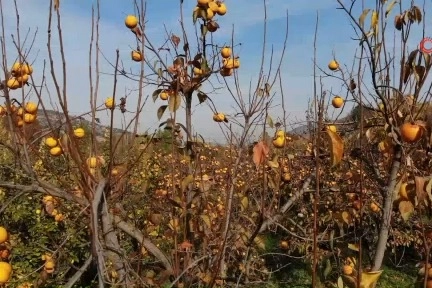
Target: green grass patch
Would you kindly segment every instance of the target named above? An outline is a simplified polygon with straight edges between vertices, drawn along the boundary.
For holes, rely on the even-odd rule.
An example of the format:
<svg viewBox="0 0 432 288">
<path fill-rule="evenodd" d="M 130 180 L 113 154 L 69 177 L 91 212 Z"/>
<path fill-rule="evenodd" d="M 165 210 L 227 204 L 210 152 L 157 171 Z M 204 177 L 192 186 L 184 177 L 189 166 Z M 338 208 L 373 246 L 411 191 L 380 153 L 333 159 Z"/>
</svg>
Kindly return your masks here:
<svg viewBox="0 0 432 288">
<path fill-rule="evenodd" d="M 377 288 L 409 288 L 414 287 L 414 282 L 416 278 L 417 269 L 412 265 L 409 265 L 399 268 L 384 266 L 384 271 L 376 287 Z M 295 268 L 290 271 L 290 274 L 287 280 L 281 283 L 276 281 L 265 284 L 247 285 L 247 287 L 251 287 L 280 288 L 311 288 L 311 277 L 309 273 L 304 269 L 300 268 Z"/>
</svg>

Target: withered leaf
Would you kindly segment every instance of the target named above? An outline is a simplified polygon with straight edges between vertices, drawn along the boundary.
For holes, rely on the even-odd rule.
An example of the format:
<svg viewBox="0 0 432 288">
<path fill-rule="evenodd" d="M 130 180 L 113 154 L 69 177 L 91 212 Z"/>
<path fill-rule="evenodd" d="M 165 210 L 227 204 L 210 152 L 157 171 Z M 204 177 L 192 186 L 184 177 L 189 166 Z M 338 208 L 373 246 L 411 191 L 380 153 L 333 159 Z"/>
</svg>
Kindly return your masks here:
<svg viewBox="0 0 432 288">
<path fill-rule="evenodd" d="M 135 34 L 137 38 L 139 38 L 143 35 L 142 34 L 141 30 L 139 26 L 137 26 L 134 28 L 130 30 Z"/>
<path fill-rule="evenodd" d="M 394 21 L 394 25 L 395 27 L 398 31 L 402 31 L 401 30 L 403 26 L 403 19 L 402 15 L 396 15 Z"/>
<path fill-rule="evenodd" d="M 411 215 L 414 211 L 414 206 L 411 201 L 405 200 L 399 202 L 399 210 L 404 221 L 408 221 Z"/>
<path fill-rule="evenodd" d="M 274 128 L 274 126 L 275 126 L 273 121 L 270 115 L 268 115 L 266 119 L 266 123 L 268 124 L 270 128 Z"/>
<path fill-rule="evenodd" d="M 419 203 L 423 203 L 427 196 L 426 193 L 425 186 L 426 180 L 424 177 L 416 176 L 415 177 L 415 189 L 417 198 Z"/>
<path fill-rule="evenodd" d="M 179 248 L 183 250 L 187 250 L 192 248 L 193 247 L 193 243 L 192 245 L 189 241 L 186 241 L 182 242 L 180 245 L 179 243 Z"/>
<path fill-rule="evenodd" d="M 359 18 L 359 23 L 361 27 L 364 27 L 364 22 L 366 17 L 370 11 L 372 9 L 367 9 L 363 10 L 363 11 Z"/>
<path fill-rule="evenodd" d="M 390 13 L 394 6 L 397 2 L 397 0 L 393 0 L 387 7 L 385 13 L 385 17 L 387 17 L 389 13 Z"/>
<path fill-rule="evenodd" d="M 177 57 L 173 62 L 173 66 L 178 66 L 183 67 L 185 63 L 185 59 L 182 57 Z"/>
<path fill-rule="evenodd" d="M 169 105 L 162 105 L 158 108 L 157 113 L 158 120 L 160 120 L 161 119 L 165 111 L 168 106 Z"/>
<path fill-rule="evenodd" d="M 413 6 L 411 9 L 411 13 L 410 13 L 412 18 L 409 20 L 417 21 L 415 22 L 420 23 L 422 20 L 422 14 L 421 9 L 417 6 Z"/>
<path fill-rule="evenodd" d="M 171 40 L 177 49 L 178 48 L 178 44 L 179 45 L 181 40 L 180 37 L 177 36 L 173 34 L 172 33 Z"/>
<path fill-rule="evenodd" d="M 341 276 L 343 280 L 343 283 L 349 288 L 355 288 L 357 287 L 356 280 L 353 276 L 349 276 L 349 275 L 342 274 Z"/>
<path fill-rule="evenodd" d="M 189 184 L 193 183 L 194 179 L 193 175 L 189 175 L 185 177 L 181 182 L 181 191 L 186 191 L 187 187 L 188 189 Z"/>
<path fill-rule="evenodd" d="M 264 163 L 265 160 L 269 152 L 269 148 L 267 144 L 263 141 L 260 141 L 254 146 L 253 151 L 253 161 L 257 167 L 263 163 Z"/>
<path fill-rule="evenodd" d="M 211 221 L 208 215 L 202 214 L 204 215 L 200 215 L 200 217 L 203 221 L 207 227 L 208 228 L 210 229 L 211 227 Z"/>
<path fill-rule="evenodd" d="M 416 78 L 417 82 L 421 82 L 419 81 L 423 80 L 426 70 L 427 69 L 423 66 L 415 66 L 414 72 L 415 70 Z"/>
<path fill-rule="evenodd" d="M 405 85 L 409 78 L 409 75 L 410 77 L 412 71 L 411 70 L 411 66 L 407 64 L 404 64 L 403 71 L 403 80 Z"/>
<path fill-rule="evenodd" d="M 202 69 L 201 68 L 201 62 L 197 60 L 193 60 L 195 61 L 192 61 L 192 65 L 196 68 Z"/>
<path fill-rule="evenodd" d="M 198 92 L 197 95 L 200 104 L 206 101 L 208 97 L 205 93 L 201 92 Z"/>
<path fill-rule="evenodd" d="M 355 90 L 357 86 L 355 80 L 353 79 L 350 80 L 349 88 L 351 92 Z"/>
<path fill-rule="evenodd" d="M 240 202 L 241 206 L 240 207 L 242 212 L 246 210 L 249 206 L 249 200 L 247 196 L 244 196 L 241 200 L 241 204 Z"/>
<path fill-rule="evenodd" d="M 342 220 L 348 225 L 351 224 L 352 219 L 350 214 L 348 213 L 350 212 L 344 211 L 343 211 L 341 215 Z"/>
<path fill-rule="evenodd" d="M 343 140 L 339 135 L 337 132 L 334 132 L 329 129 L 326 129 L 327 135 L 329 136 L 330 142 L 330 146 L 331 150 L 330 150 L 332 166 L 335 166 L 339 164 L 342 160 L 344 152 L 344 145 Z"/>
<path fill-rule="evenodd" d="M 45 211 L 48 213 L 46 214 L 52 215 L 53 210 L 54 212 L 55 207 L 54 203 L 51 201 L 47 202 L 45 204 Z"/>
<path fill-rule="evenodd" d="M 152 94 L 152 98 L 154 102 L 158 99 L 159 94 L 164 90 L 162 89 L 159 89 L 155 90 Z"/>
<path fill-rule="evenodd" d="M 175 93 L 169 97 L 168 102 L 169 110 L 170 112 L 174 112 L 180 107 L 181 103 L 181 97 L 179 93 Z"/>
<path fill-rule="evenodd" d="M 419 51 L 420 50 L 416 49 L 414 50 L 409 54 L 406 64 L 410 65 L 411 68 L 412 66 L 413 65 Z"/>
<path fill-rule="evenodd" d="M 159 225 L 162 221 L 163 217 L 162 214 L 157 213 L 151 214 L 149 221 L 150 220 L 154 225 Z"/>
</svg>

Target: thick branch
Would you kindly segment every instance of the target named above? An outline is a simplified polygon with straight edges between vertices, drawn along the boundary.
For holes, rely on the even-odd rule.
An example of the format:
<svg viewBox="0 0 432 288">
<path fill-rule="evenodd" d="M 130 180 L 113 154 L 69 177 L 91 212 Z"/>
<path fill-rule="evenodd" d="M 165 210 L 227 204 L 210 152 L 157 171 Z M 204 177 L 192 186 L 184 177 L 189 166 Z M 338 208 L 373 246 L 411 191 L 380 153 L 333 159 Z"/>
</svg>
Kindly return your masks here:
<svg viewBox="0 0 432 288">
<path fill-rule="evenodd" d="M 122 250 L 119 243 L 116 231 L 114 229 L 112 216 L 108 212 L 107 202 L 103 202 L 102 215 L 102 229 L 104 237 L 104 240 L 106 248 L 106 255 L 113 265 L 113 266 L 119 277 L 120 283 L 116 283 L 119 284 L 126 285 L 128 282 L 127 276 L 124 264 L 121 257 L 120 252 Z"/>
<path fill-rule="evenodd" d="M 130 236 L 136 239 L 140 243 L 155 257 L 160 261 L 161 261 L 164 266 L 169 273 L 173 273 L 173 269 L 171 263 L 164 253 L 155 245 L 149 239 L 145 238 L 143 234 L 135 227 L 129 223 L 124 221 L 118 216 L 114 215 L 114 221 L 116 226 Z"/>
<path fill-rule="evenodd" d="M 387 189 L 384 201 L 383 214 L 378 240 L 372 271 L 377 271 L 381 269 L 382 264 L 387 245 L 387 242 L 390 228 L 392 215 L 393 199 L 394 190 L 396 186 L 397 182 L 397 175 L 399 171 L 401 162 L 402 153 L 402 149 L 400 145 L 396 145 L 394 155 L 393 162 L 388 182 Z"/>
<path fill-rule="evenodd" d="M 66 288 L 72 288 L 80 279 L 82 275 L 88 268 L 92 262 L 92 258 L 90 255 L 81 268 L 74 274 L 64 286 Z"/>
<path fill-rule="evenodd" d="M 19 190 L 24 192 L 24 193 L 28 192 L 32 192 L 45 193 L 57 197 L 73 202 L 77 203 L 85 207 L 85 206 L 89 205 L 88 201 L 84 198 L 75 197 L 75 196 L 62 189 L 58 188 L 51 184 L 47 182 L 43 181 L 39 181 L 39 186 L 38 184 L 26 185 L 22 185 L 9 182 L 0 182 L 0 187 Z"/>
<path fill-rule="evenodd" d="M 104 264 L 103 249 L 99 241 L 98 228 L 98 209 L 102 195 L 106 185 L 107 181 L 104 177 L 99 183 L 94 194 L 94 197 L 91 206 L 92 206 L 91 213 L 91 229 L 92 237 L 91 241 L 92 245 L 92 250 L 93 258 L 97 261 L 98 273 L 99 286 L 100 288 L 104 287 L 104 279 L 103 275 L 104 271 Z"/>
<path fill-rule="evenodd" d="M 280 212 L 273 217 L 268 219 L 264 221 L 259 231 L 259 234 L 263 232 L 267 229 L 269 225 L 276 223 L 283 215 L 285 213 L 291 208 L 300 197 L 302 197 L 305 192 L 310 185 L 312 180 L 314 176 L 311 174 L 305 181 L 303 184 L 302 188 L 298 191 L 281 207 Z"/>
</svg>

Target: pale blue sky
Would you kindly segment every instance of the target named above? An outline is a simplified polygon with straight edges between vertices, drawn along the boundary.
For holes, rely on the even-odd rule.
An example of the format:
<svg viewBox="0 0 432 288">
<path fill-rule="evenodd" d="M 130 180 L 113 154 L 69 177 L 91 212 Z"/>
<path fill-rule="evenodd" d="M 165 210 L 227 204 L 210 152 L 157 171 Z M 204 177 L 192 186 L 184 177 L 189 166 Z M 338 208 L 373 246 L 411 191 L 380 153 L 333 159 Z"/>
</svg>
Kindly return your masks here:
<svg viewBox="0 0 432 288">
<path fill-rule="evenodd" d="M 317 11 L 319 13 L 318 48 L 318 63 L 322 68 L 326 67 L 334 52 L 339 62 L 349 65 L 358 44 L 349 38 L 355 36 L 345 12 L 335 9 L 339 6 L 336 0 L 305 1 L 301 0 L 267 0 L 268 8 L 267 38 L 269 46 L 273 45 L 277 56 L 281 53 L 286 21 L 285 17 L 287 9 L 289 16 L 289 34 L 288 45 L 282 69 L 286 108 L 292 122 L 296 119 L 304 120 L 308 100 L 313 96 L 312 60 L 313 56 L 313 36 Z M 71 114 L 78 114 L 89 110 L 88 54 L 91 25 L 91 6 L 97 1 L 83 0 L 60 0 L 61 5 L 62 23 L 68 69 L 68 95 Z M 246 94 L 250 79 L 258 75 L 263 35 L 263 0 L 225 0 L 229 12 L 223 17 L 219 17 L 218 23 L 222 27 L 214 35 L 215 42 L 221 45 L 230 42 L 231 30 L 234 24 L 235 30 L 235 42 L 241 42 L 243 46 L 235 51 L 240 58 L 242 65 L 238 71 L 242 82 L 242 88 Z M 137 70 L 140 65 L 130 61 L 130 47 L 135 45 L 134 37 L 124 25 L 124 16 L 134 13 L 132 0 L 101 0 L 101 50 L 114 63 L 115 49 L 119 49 L 125 67 Z M 31 56 L 31 60 L 37 59 L 34 65 L 35 77 L 40 77 L 44 61 L 47 57 L 46 39 L 49 1 L 39 1 L 17 0 L 20 8 L 21 30 L 21 39 L 29 28 L 32 34 L 38 29 L 38 34 Z M 147 33 L 155 46 L 159 47 L 165 40 L 164 23 L 170 32 L 181 35 L 178 23 L 179 17 L 179 5 L 177 0 L 147 0 Z M 194 130 L 211 140 L 222 141 L 223 137 L 218 125 L 211 120 L 212 115 L 206 104 L 194 110 Z M 140 130 L 155 129 L 158 125 L 156 110 L 161 102 L 154 104 L 151 98 L 140 119 Z M 16 21 L 12 1 L 3 1 L 8 47 L 13 47 L 9 34 L 16 33 Z M 229 114 L 234 112 L 234 103 L 229 95 L 220 91 L 211 96 L 219 110 Z M 112 93 L 112 76 L 101 76 L 99 103 L 103 104 L 103 99 Z M 185 15 L 188 32 L 193 32 L 191 12 L 196 3 L 196 0 L 184 0 Z M 136 88 L 133 82 L 120 78 L 118 85 L 118 97 L 124 95 L 126 89 Z M 339 83 L 333 80 L 325 79 L 325 88 L 335 92 L 342 91 Z M 101 70 L 112 74 L 112 67 L 101 58 Z M 8 56 L 9 65 L 18 54 L 9 49 Z M 98 115 L 104 123 L 108 123 L 107 113 L 102 111 Z M 128 100 L 128 108 L 132 111 L 135 98 L 132 94 Z M 276 109 L 272 112 L 273 119 L 281 116 L 280 110 Z M 366 5 L 376 5 L 374 0 L 365 0 Z M 153 88 L 145 88 L 146 95 L 151 95 Z M 120 112 L 115 122 L 120 125 Z M 280 102 L 280 96 L 276 96 L 276 102 Z M 14 92 L 18 98 L 20 92 Z M 60 60 L 56 67 L 60 68 Z M 50 92 L 54 97 L 54 89 Z M 53 85 L 50 80 L 47 85 Z"/>
</svg>

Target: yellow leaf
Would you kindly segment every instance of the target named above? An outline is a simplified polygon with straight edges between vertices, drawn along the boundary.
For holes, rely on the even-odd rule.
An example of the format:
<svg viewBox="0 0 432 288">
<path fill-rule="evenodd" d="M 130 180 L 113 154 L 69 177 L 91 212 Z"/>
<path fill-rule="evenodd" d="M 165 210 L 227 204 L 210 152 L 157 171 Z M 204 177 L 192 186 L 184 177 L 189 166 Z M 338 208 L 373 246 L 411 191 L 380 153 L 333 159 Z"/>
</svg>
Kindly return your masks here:
<svg viewBox="0 0 432 288">
<path fill-rule="evenodd" d="M 211 273 L 209 272 L 205 273 L 203 273 L 200 275 L 200 279 L 206 284 L 209 284 L 211 282 L 212 278 Z"/>
<path fill-rule="evenodd" d="M 169 110 L 170 112 L 174 112 L 180 107 L 181 101 L 181 97 L 179 93 L 173 93 L 169 98 L 168 102 Z"/>
<path fill-rule="evenodd" d="M 211 227 L 211 221 L 208 215 L 200 215 L 200 217 L 208 228 L 210 229 Z"/>
<path fill-rule="evenodd" d="M 254 242 L 259 249 L 265 250 L 266 246 L 265 243 L 265 239 L 261 236 L 257 236 L 256 238 L 255 236 Z"/>
<path fill-rule="evenodd" d="M 157 230 L 154 230 L 147 235 L 157 237 L 159 234 Z"/>
<path fill-rule="evenodd" d="M 330 139 L 330 143 L 331 149 L 330 153 L 331 155 L 332 166 L 334 166 L 338 165 L 341 161 L 343 156 L 344 150 L 344 144 L 342 139 L 338 134 L 334 132 L 329 129 L 325 129 Z"/>
<path fill-rule="evenodd" d="M 371 23 L 371 27 L 375 34 L 376 35 L 377 35 L 378 29 L 378 25 L 379 15 L 377 11 L 373 10 L 372 12 Z"/>
<path fill-rule="evenodd" d="M 360 245 L 356 244 L 349 243 L 348 246 L 349 249 L 355 251 L 359 252 L 357 251 L 359 251 L 359 246 Z M 356 263 L 354 262 L 353 262 L 354 264 Z"/>
<path fill-rule="evenodd" d="M 194 180 L 194 179 L 193 175 L 189 175 L 187 176 L 182 180 L 181 185 L 181 190 L 184 191 L 187 189 L 188 185 L 192 183 Z"/>
<path fill-rule="evenodd" d="M 240 237 L 244 244 L 247 244 L 249 240 L 248 234 L 247 236 L 246 233 L 242 233 L 241 235 L 240 233 Z"/>
<path fill-rule="evenodd" d="M 275 155 L 273 159 L 268 161 L 267 164 L 272 168 L 279 168 L 279 164 L 278 159 L 279 156 Z"/>
<path fill-rule="evenodd" d="M 344 285 L 342 277 L 339 277 L 337 281 L 337 288 L 344 288 Z"/>
<path fill-rule="evenodd" d="M 390 13 L 394 6 L 398 1 L 397 0 L 393 0 L 387 7 L 385 14 L 386 18 L 387 17 L 389 13 Z"/>
<path fill-rule="evenodd" d="M 401 214 L 401 216 L 406 222 L 410 217 L 411 215 L 414 211 L 414 206 L 411 202 L 411 201 L 404 200 L 399 203 L 399 210 Z"/>
<path fill-rule="evenodd" d="M 352 219 L 350 214 L 346 211 L 343 211 L 341 215 L 342 220 L 348 225 L 350 224 Z"/>
<path fill-rule="evenodd" d="M 380 271 L 362 272 L 360 287 L 361 288 L 374 288 L 381 275 L 383 271 L 384 270 L 378 270 Z"/>
<path fill-rule="evenodd" d="M 178 218 L 175 218 L 170 220 L 168 226 L 170 229 L 178 232 L 180 227 L 179 226 L 179 222 Z"/>
<path fill-rule="evenodd" d="M 246 210 L 247 209 L 249 205 L 249 201 L 247 196 L 244 196 L 241 201 L 241 210 L 242 212 Z"/>
<path fill-rule="evenodd" d="M 362 28 L 364 27 L 364 21 L 366 17 L 370 11 L 372 9 L 365 9 L 362 13 L 360 17 L 359 18 L 359 23 Z"/>
<path fill-rule="evenodd" d="M 355 267 L 357 264 L 357 259 L 353 257 L 348 257 L 347 260 L 349 264 L 353 267 Z M 349 248 L 352 250 L 358 251 L 359 249 L 358 250 L 358 245 L 354 244 L 349 244 L 348 247 Z M 351 248 L 349 247 L 355 247 L 355 249 Z"/>
</svg>

